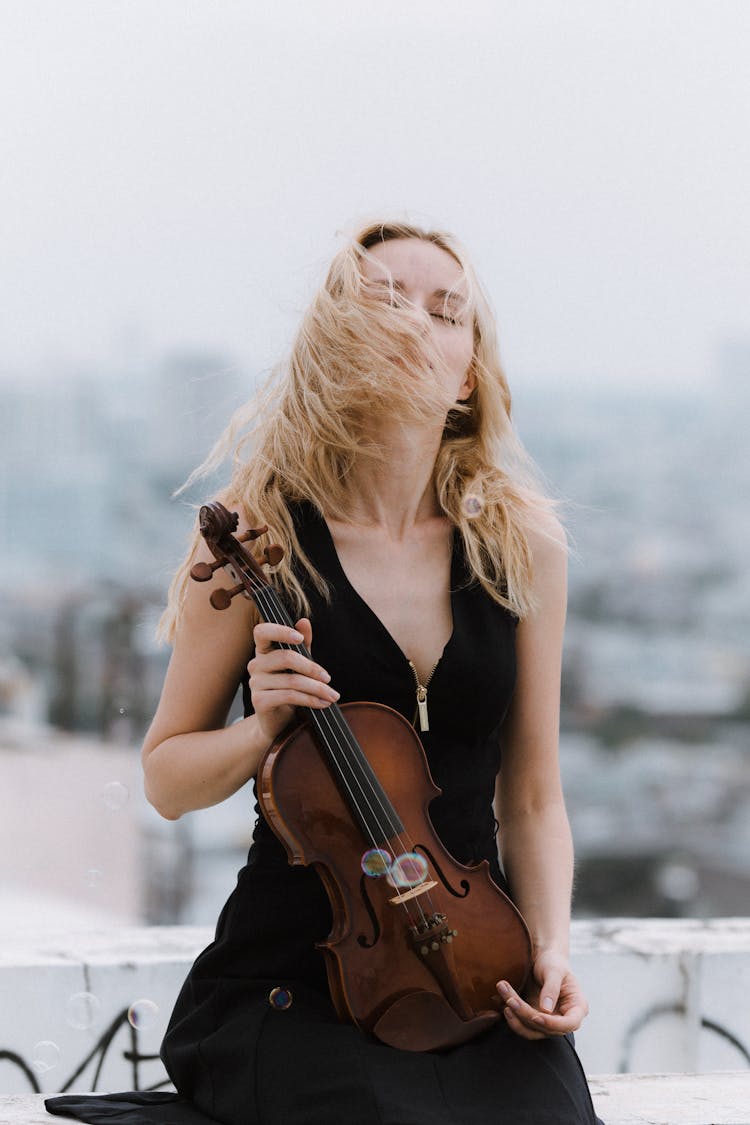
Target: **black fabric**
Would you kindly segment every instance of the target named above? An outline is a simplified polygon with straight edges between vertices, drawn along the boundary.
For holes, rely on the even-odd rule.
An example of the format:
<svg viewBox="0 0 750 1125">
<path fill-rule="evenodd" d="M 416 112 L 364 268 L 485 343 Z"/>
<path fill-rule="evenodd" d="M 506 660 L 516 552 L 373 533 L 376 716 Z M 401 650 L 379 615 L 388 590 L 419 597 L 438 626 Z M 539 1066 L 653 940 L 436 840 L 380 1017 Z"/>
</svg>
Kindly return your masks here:
<svg viewBox="0 0 750 1125">
<path fill-rule="evenodd" d="M 322 955 L 314 948 L 331 930 L 331 908 L 315 870 L 288 865 L 283 848 L 255 806 L 258 817 L 248 858 L 219 917 L 214 941 L 197 958 L 179 994 L 160 1053 L 178 1094 L 129 1094 L 48 1098 L 48 1111 L 98 1125 L 338 1125 L 594 1125 L 596 1120 L 586 1082 L 570 1036 L 532 1042 L 520 1039 L 502 1023 L 479 1039 L 449 1051 L 425 1054 L 393 1050 L 337 1019 L 330 1000 Z M 430 731 L 420 734 L 434 779 L 444 792 L 431 804 L 430 816 L 446 847 L 463 863 L 488 859 L 495 881 L 508 890 L 498 862 L 492 802 L 501 756 L 499 729 L 511 698 L 515 680 L 515 618 L 486 595 L 467 573 L 460 535 L 455 532 L 451 568 L 452 633 L 429 684 Z M 342 703 L 365 699 L 385 703 L 414 722 L 416 710 L 415 683 L 407 657 L 346 578 L 326 524 L 310 505 L 297 505 L 292 511 L 304 551 L 332 586 L 329 604 L 299 572 L 311 604 L 314 658 L 329 671 Z M 275 1010 L 268 995 L 277 986 L 290 989 L 294 998 L 288 1010 Z M 253 708 L 245 683 L 246 714 Z"/>
<path fill-rule="evenodd" d="M 199 1110 L 187 1100 L 178 1095 L 166 1092 L 132 1092 L 104 1095 L 66 1095 L 48 1099 L 44 1103 L 51 1114 L 96 1125 L 128 1125 L 132 1122 L 142 1125 L 222 1125 Z"/>
</svg>

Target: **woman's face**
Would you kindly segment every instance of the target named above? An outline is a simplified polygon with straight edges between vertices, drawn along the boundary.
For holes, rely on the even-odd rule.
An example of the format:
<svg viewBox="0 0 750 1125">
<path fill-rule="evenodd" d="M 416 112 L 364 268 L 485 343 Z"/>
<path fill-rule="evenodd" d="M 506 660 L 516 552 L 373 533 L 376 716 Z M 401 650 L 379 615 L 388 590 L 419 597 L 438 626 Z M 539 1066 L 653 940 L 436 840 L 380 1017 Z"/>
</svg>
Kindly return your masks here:
<svg viewBox="0 0 750 1125">
<path fill-rule="evenodd" d="M 391 239 L 371 246 L 362 264 L 363 275 L 376 286 L 383 285 L 384 295 L 388 295 L 391 277 L 394 288 L 416 308 L 428 314 L 435 343 L 445 362 L 446 389 L 454 401 L 465 400 L 474 388 L 475 380 L 471 365 L 474 343 L 473 318 L 471 311 L 466 309 L 466 288 L 461 268 L 454 258 L 439 246 L 420 239 Z"/>
</svg>

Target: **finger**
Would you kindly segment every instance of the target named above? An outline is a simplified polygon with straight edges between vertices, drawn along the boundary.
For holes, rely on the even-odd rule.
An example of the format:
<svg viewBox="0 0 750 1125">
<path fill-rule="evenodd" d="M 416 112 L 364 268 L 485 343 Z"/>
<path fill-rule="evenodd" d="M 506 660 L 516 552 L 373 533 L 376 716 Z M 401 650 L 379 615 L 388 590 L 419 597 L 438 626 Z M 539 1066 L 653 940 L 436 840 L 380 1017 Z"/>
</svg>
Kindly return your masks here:
<svg viewBox="0 0 750 1125">
<path fill-rule="evenodd" d="M 564 974 L 558 970 L 549 970 L 544 977 L 539 992 L 539 1004 L 542 1010 L 549 1013 L 554 1012 L 559 1000 L 560 990 Z"/>
<path fill-rule="evenodd" d="M 567 990 L 564 982 L 558 1004 L 558 1009 L 561 1014 L 565 1015 L 574 1008 L 582 1010 L 584 1017 L 588 1015 L 589 1009 L 588 1001 L 580 988 Z"/>
<path fill-rule="evenodd" d="M 260 714 L 266 711 L 273 711 L 285 706 L 319 709 L 330 707 L 334 700 L 328 698 L 324 699 L 304 692 L 288 689 L 290 690 L 266 692 L 256 699 L 255 713 Z"/>
<path fill-rule="evenodd" d="M 545 1038 L 546 1036 L 545 1032 L 530 1027 L 524 1023 L 510 1006 L 506 1005 L 503 1012 L 508 1027 L 516 1034 L 525 1039 L 534 1040 Z"/>
<path fill-rule="evenodd" d="M 580 1027 L 586 1014 L 583 1007 L 575 1004 L 570 1010 L 560 1014 L 548 1014 L 537 1012 L 531 1020 L 531 1027 L 548 1035 L 564 1035 L 576 1030 Z"/>
<path fill-rule="evenodd" d="M 563 1035 L 576 1030 L 581 1024 L 587 1013 L 585 1004 L 576 1003 L 560 1014 L 543 1013 L 513 993 L 506 1001 L 505 1012 L 510 1015 L 512 1024 L 515 1030 L 517 1025 L 532 1033 L 547 1035 Z"/>
<path fill-rule="evenodd" d="M 534 1017 L 541 1014 L 519 996 L 507 981 L 503 980 L 497 983 L 497 989 L 505 1003 L 503 1011 L 511 1026 L 518 1031 L 522 1027 L 530 1031 L 539 1031 L 534 1021 Z"/>
<path fill-rule="evenodd" d="M 303 618 L 296 622 L 296 628 L 299 633 L 301 633 L 304 639 L 303 642 L 309 651 L 312 643 L 312 629 L 310 621 L 306 618 Z"/>
<path fill-rule="evenodd" d="M 280 691 L 292 691 L 322 699 L 329 703 L 334 702 L 339 698 L 339 693 L 327 684 L 303 675 L 282 672 L 251 677 L 250 685 L 252 694 L 257 701 L 259 694 L 270 695 Z"/>
<path fill-rule="evenodd" d="M 505 980 L 497 984 L 498 991 L 505 1001 L 505 1012 L 511 1016 L 511 1025 L 516 1030 L 522 1028 L 537 1035 L 565 1034 L 579 1026 L 583 1016 L 574 1024 L 577 1017 L 572 1010 L 559 1014 L 544 1013 L 520 997 Z"/>
<path fill-rule="evenodd" d="M 304 643 L 304 634 L 291 627 L 268 622 L 261 622 L 254 627 L 253 634 L 256 652 L 263 654 L 271 651 L 276 644 L 298 645 Z"/>
<path fill-rule="evenodd" d="M 540 1011 L 530 1005 L 515 994 L 513 994 L 510 998 L 506 1000 L 506 1007 L 513 1015 L 518 1020 L 530 1030 L 536 1031 L 540 1031 L 542 1027 L 541 1021 L 544 1016 Z"/>
<path fill-rule="evenodd" d="M 268 673 L 297 672 L 311 679 L 329 682 L 331 677 L 326 670 L 295 649 L 283 649 L 275 648 L 268 652 L 258 654 L 247 664 L 251 677 Z"/>
</svg>

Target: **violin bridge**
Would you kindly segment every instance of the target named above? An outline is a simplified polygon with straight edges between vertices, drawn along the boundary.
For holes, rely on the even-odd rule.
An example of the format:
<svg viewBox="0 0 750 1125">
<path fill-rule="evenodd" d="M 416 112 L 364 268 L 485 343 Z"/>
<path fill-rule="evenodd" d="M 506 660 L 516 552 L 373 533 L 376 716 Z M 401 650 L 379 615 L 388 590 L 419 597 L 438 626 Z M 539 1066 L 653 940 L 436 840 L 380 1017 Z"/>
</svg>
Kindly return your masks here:
<svg viewBox="0 0 750 1125">
<path fill-rule="evenodd" d="M 389 899 L 389 902 L 393 905 L 399 905 L 433 889 L 438 885 L 436 881 L 429 881 L 420 884 L 404 892 Z"/>
</svg>

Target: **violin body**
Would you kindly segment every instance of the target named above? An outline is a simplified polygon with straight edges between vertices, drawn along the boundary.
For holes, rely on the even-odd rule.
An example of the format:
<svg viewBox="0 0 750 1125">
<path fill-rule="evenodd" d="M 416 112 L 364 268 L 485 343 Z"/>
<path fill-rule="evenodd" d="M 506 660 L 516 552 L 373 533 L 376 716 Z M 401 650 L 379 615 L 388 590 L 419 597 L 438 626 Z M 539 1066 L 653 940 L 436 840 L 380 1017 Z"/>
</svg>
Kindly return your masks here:
<svg viewBox="0 0 750 1125">
<path fill-rule="evenodd" d="M 367 845 L 318 746 L 311 723 L 306 723 L 281 736 L 267 751 L 258 771 L 258 798 L 265 817 L 284 846 L 291 864 L 314 865 L 330 897 L 334 922 L 328 939 L 320 946 L 326 962 L 330 992 L 338 1014 L 391 1045 L 408 1050 L 444 1049 L 477 1036 L 498 1020 L 501 1006 L 495 984 L 503 978 L 520 992 L 530 969 L 531 943 L 525 923 L 514 905 L 492 880 L 486 859 L 471 867 L 459 863 L 446 851 L 429 820 L 428 805 L 441 791 L 431 778 L 423 747 L 413 727 L 398 712 L 377 703 L 349 703 L 340 710 L 401 819 L 405 832 L 383 844 L 395 855 L 407 838 L 412 850 L 428 859 L 430 888 L 399 904 L 399 892 L 384 878 L 367 878 L 359 862 Z M 424 926 L 424 919 L 438 915 L 448 920 L 425 934 L 413 935 L 411 922 Z"/>
</svg>

